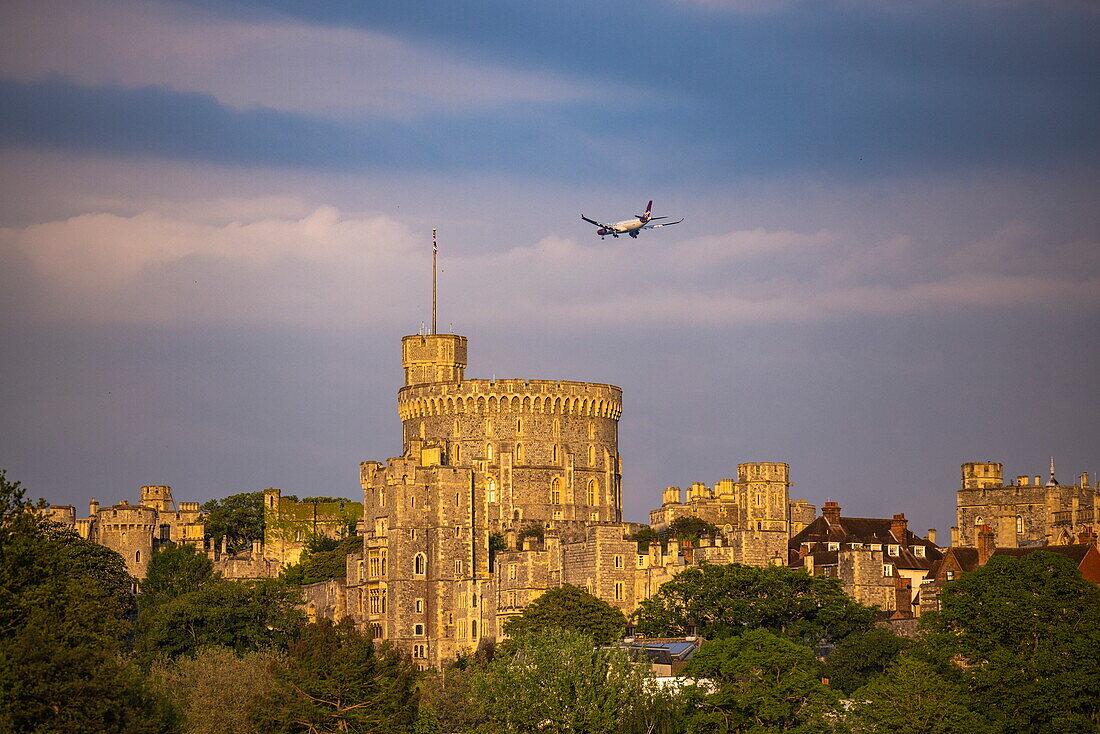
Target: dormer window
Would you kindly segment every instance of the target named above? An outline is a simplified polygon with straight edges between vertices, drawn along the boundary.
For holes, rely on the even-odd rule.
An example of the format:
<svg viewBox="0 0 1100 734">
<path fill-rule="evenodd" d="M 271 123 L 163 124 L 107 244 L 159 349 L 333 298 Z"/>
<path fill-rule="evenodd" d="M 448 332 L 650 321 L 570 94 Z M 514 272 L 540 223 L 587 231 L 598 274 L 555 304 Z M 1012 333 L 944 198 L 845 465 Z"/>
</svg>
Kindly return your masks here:
<svg viewBox="0 0 1100 734">
<path fill-rule="evenodd" d="M 858 543 L 849 543 L 849 548 L 853 550 L 860 549 L 862 544 Z"/>
<path fill-rule="evenodd" d="M 827 549 L 830 551 L 838 551 L 840 548 L 840 544 L 837 542 L 829 542 L 827 545 Z"/>
<path fill-rule="evenodd" d="M 877 543 L 873 543 L 872 545 L 871 543 L 871 550 L 874 551 L 881 551 L 882 549 L 882 544 Z"/>
<path fill-rule="evenodd" d="M 922 558 L 926 557 L 926 550 L 924 546 L 914 546 L 913 550 L 916 556 Z"/>
<path fill-rule="evenodd" d="M 900 552 L 900 546 L 892 544 L 888 546 L 888 555 L 893 556 L 898 556 Z"/>
</svg>

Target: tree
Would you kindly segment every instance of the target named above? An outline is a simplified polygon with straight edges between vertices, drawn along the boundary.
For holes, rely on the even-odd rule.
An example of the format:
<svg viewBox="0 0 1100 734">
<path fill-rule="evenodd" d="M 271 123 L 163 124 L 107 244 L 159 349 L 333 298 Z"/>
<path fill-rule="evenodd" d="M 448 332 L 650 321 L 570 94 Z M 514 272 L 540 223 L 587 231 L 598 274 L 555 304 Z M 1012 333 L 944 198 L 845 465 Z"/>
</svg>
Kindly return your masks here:
<svg viewBox="0 0 1100 734">
<path fill-rule="evenodd" d="M 833 709 L 838 702 L 838 696 L 820 681 L 820 667 L 811 650 L 762 629 L 755 629 L 736 637 L 729 637 L 706 643 L 684 669 L 683 675 L 703 678 L 717 685 L 717 691 L 708 694 L 702 687 L 694 688 L 696 708 L 689 721 L 689 730 L 693 732 L 797 732 L 801 734 L 832 731 Z"/>
<path fill-rule="evenodd" d="M 377 646 L 366 634 L 356 630 L 349 620 L 338 626 L 327 619 L 303 627 L 298 638 L 291 646 L 286 661 L 274 667 L 275 687 L 265 702 L 259 720 L 262 731 L 297 732 L 350 732 L 363 733 L 412 732 L 418 716 L 418 673 L 407 657 L 385 644 Z"/>
<path fill-rule="evenodd" d="M 298 585 L 305 585 L 334 578 L 345 577 L 347 558 L 349 554 L 362 551 L 363 537 L 353 535 L 339 540 L 325 537 L 314 538 L 309 541 L 298 563 L 284 569 L 282 578 L 288 583 Z"/>
<path fill-rule="evenodd" d="M 659 540 L 659 536 L 650 526 L 646 526 L 627 538 L 636 542 L 638 551 L 641 555 L 648 553 L 650 543 Z"/>
<path fill-rule="evenodd" d="M 683 540 L 694 542 L 698 541 L 700 537 L 717 535 L 718 531 L 717 527 L 711 523 L 694 516 L 676 517 L 667 527 L 663 535 Z"/>
<path fill-rule="evenodd" d="M 618 608 L 578 587 L 567 584 L 560 587 L 547 590 L 524 609 L 520 615 L 510 618 L 503 627 L 504 633 L 514 638 L 530 632 L 544 632 L 553 628 L 573 630 L 585 635 L 597 644 L 609 644 L 620 639 L 625 630 L 627 619 Z"/>
<path fill-rule="evenodd" d="M 642 601 L 635 613 L 638 632 L 650 636 L 677 636 L 696 634 L 709 638 L 738 635 L 752 629 L 766 629 L 812 647 L 822 640 L 839 641 L 852 633 L 869 629 L 873 622 L 874 609 L 860 604 L 843 593 L 838 579 L 810 575 L 802 571 L 779 566 L 755 567 L 738 564 L 719 565 L 703 564 L 698 567 L 686 569 L 661 587 L 655 595 Z"/>
<path fill-rule="evenodd" d="M 850 635 L 840 643 L 829 655 L 826 661 L 825 674 L 828 678 L 830 686 L 847 694 L 851 693 L 885 671 L 900 653 L 911 647 L 913 643 L 887 629 L 876 627 L 866 631 Z"/>
<path fill-rule="evenodd" d="M 857 734 L 985 734 L 991 731 L 988 722 L 970 708 L 972 704 L 965 688 L 940 676 L 932 665 L 907 655 L 900 655 L 884 673 L 853 693 L 849 719 Z"/>
<path fill-rule="evenodd" d="M 298 591 L 272 579 L 253 581 L 214 580 L 201 588 L 144 610 L 139 620 L 138 652 L 144 660 L 151 661 L 159 656 L 174 658 L 184 655 L 193 656 L 199 649 L 209 646 L 224 646 L 240 654 L 260 650 L 274 650 L 285 649 L 304 616 L 295 606 L 301 601 Z"/>
<path fill-rule="evenodd" d="M 510 649 L 502 651 L 484 668 L 476 672 L 472 684 L 474 702 L 490 723 L 489 731 L 540 731 L 568 733 L 624 733 L 655 730 L 656 724 L 651 714 L 650 704 L 655 694 L 650 671 L 631 662 L 623 649 L 594 647 L 590 637 L 577 631 L 551 628 L 539 633 L 526 634 L 516 639 Z"/>
<path fill-rule="evenodd" d="M 205 526 L 206 537 L 212 538 L 218 543 L 222 537 L 226 538 L 231 552 L 237 552 L 249 546 L 253 540 L 262 540 L 264 536 L 264 493 L 260 491 L 230 495 L 222 499 L 212 499 L 202 505 L 202 509 L 206 515 Z"/>
<path fill-rule="evenodd" d="M 1000 731 L 1053 732 L 1094 732 L 1100 721 L 1100 638 L 1100 588 L 1083 580 L 1073 563 L 1067 557 L 1037 550 L 1021 557 L 993 556 L 986 565 L 946 585 L 939 597 L 941 610 L 922 617 L 926 646 L 936 660 L 957 662 L 956 670 L 970 690 L 978 707 Z"/>
<path fill-rule="evenodd" d="M 122 657 L 124 637 L 130 632 L 134 603 L 124 561 L 119 555 L 45 519 L 39 511 L 44 504 L 30 502 L 18 482 L 10 482 L 0 470 L 0 731 L 53 732 L 155 732 L 167 730 L 173 723 L 172 711 L 151 693 L 141 673 Z"/>
<path fill-rule="evenodd" d="M 236 734 L 267 734 L 254 723 L 265 697 L 275 686 L 271 668 L 281 662 L 282 655 L 268 652 L 252 652 L 239 656 L 230 649 L 222 647 L 209 647 L 198 650 L 194 658 L 181 657 L 175 660 L 159 659 L 153 663 L 150 676 L 156 689 L 162 696 L 172 699 L 183 715 L 183 731 L 187 734 L 222 734 L 227 731 Z"/>
<path fill-rule="evenodd" d="M 147 567 L 146 579 L 141 583 L 141 593 L 139 603 L 143 609 L 165 602 L 185 594 L 199 589 L 216 578 L 211 560 L 192 546 L 166 543 L 154 552 Z"/>
</svg>

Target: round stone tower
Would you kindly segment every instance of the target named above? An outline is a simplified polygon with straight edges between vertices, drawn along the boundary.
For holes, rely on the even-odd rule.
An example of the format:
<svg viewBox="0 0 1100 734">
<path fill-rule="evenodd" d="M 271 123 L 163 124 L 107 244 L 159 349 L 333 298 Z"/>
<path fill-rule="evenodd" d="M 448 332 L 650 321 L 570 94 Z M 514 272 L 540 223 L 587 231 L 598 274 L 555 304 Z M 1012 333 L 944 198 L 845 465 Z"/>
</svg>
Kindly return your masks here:
<svg viewBox="0 0 1100 734">
<path fill-rule="evenodd" d="M 443 465 L 475 467 L 479 481 L 484 481 L 493 524 L 504 528 L 532 520 L 619 522 L 622 516 L 621 469 L 617 445 L 617 422 L 622 409 L 620 388 L 612 385 L 558 380 L 464 379 L 467 339 L 454 334 L 411 335 L 402 339 L 406 383 L 397 396 L 406 453 L 416 444 L 441 448 Z"/>
</svg>

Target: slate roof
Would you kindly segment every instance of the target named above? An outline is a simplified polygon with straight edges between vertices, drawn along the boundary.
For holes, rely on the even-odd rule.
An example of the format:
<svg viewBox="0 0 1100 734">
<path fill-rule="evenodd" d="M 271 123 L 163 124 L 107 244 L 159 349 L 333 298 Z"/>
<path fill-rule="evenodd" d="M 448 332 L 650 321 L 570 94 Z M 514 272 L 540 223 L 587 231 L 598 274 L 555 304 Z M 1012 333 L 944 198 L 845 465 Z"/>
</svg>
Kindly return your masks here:
<svg viewBox="0 0 1100 734">
<path fill-rule="evenodd" d="M 1075 563 L 1079 565 L 1092 546 L 1083 544 L 1075 544 L 1073 545 L 1057 545 L 1038 547 L 1000 548 L 995 549 L 992 555 L 999 555 L 1021 557 L 1037 551 L 1045 551 L 1068 557 Z"/>
<path fill-rule="evenodd" d="M 822 515 L 793 537 L 789 543 L 790 566 L 797 567 L 804 566 L 804 554 L 800 554 L 803 544 L 810 544 L 809 555 L 813 555 L 815 566 L 835 565 L 838 561 L 838 551 L 829 551 L 827 543 L 839 543 L 842 549 L 847 549 L 855 542 L 867 547 L 873 544 L 881 544 L 885 559 L 900 569 L 930 570 L 942 557 L 942 552 L 938 546 L 906 529 L 904 543 L 892 533 L 892 520 L 887 518 L 862 518 L 840 517 L 837 524 L 832 524 Z M 899 554 L 895 556 L 886 555 L 887 545 L 900 545 Z M 925 547 L 925 555 L 921 558 L 912 550 L 916 547 Z"/>
</svg>

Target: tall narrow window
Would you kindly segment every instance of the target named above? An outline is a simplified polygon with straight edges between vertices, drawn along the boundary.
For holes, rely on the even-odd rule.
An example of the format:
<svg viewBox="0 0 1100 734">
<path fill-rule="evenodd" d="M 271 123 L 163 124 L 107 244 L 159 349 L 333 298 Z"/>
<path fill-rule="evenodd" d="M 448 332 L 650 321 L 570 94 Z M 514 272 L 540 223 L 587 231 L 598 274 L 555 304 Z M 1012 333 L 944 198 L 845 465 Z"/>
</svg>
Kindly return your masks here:
<svg viewBox="0 0 1100 734">
<path fill-rule="evenodd" d="M 561 504 L 562 484 L 562 479 L 556 476 L 551 483 L 550 504 Z"/>
<path fill-rule="evenodd" d="M 471 638 L 477 639 L 478 633 L 477 620 L 471 620 Z"/>
<path fill-rule="evenodd" d="M 457 463 L 461 461 L 461 448 L 460 444 L 454 443 L 452 450 L 452 463 Z"/>
<path fill-rule="evenodd" d="M 493 447 L 491 443 L 487 443 L 485 449 L 486 459 L 492 462 L 493 458 Z"/>
<path fill-rule="evenodd" d="M 559 460 L 559 453 L 558 446 L 555 444 L 552 448 L 552 462 L 556 464 Z"/>
<path fill-rule="evenodd" d="M 517 443 L 515 447 L 515 462 L 520 463 L 524 461 L 524 448 L 522 443 Z"/>
<path fill-rule="evenodd" d="M 490 478 L 487 483 L 486 493 L 488 503 L 497 503 L 497 489 L 495 479 Z"/>
<path fill-rule="evenodd" d="M 588 482 L 588 504 L 592 506 L 596 506 L 600 504 L 600 499 L 599 484 L 597 480 L 593 479 Z"/>
<path fill-rule="evenodd" d="M 589 457 L 589 466 L 596 466 L 596 450 L 595 446 L 590 446 L 588 451 Z"/>
<path fill-rule="evenodd" d="M 425 573 L 426 559 L 424 553 L 418 553 L 414 556 L 413 571 L 414 575 L 424 575 Z"/>
<path fill-rule="evenodd" d="M 1024 533 L 1024 524 L 1022 516 L 1017 516 L 1016 521 L 1016 533 Z"/>
</svg>

